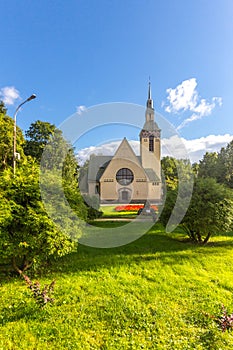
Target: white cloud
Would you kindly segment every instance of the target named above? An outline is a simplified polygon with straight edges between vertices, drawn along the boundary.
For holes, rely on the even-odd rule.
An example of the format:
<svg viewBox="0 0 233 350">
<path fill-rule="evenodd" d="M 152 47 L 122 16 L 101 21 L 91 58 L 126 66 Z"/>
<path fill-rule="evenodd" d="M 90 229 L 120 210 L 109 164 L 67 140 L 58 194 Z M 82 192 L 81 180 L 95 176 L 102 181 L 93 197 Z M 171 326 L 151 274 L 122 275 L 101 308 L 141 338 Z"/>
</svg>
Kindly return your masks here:
<svg viewBox="0 0 233 350">
<path fill-rule="evenodd" d="M 192 163 L 197 162 L 202 159 L 202 158 L 206 152 L 219 152 L 222 147 L 226 147 L 227 144 L 233 140 L 233 135 L 227 134 L 223 135 L 209 135 L 198 139 L 188 140 L 181 138 L 177 136 L 174 136 L 169 139 L 162 139 L 162 157 L 167 156 L 171 156 L 177 158 L 185 158 L 187 155 Z M 77 152 L 77 156 L 79 164 L 83 165 L 85 161 L 89 158 L 91 154 L 100 155 L 114 155 L 121 141 L 115 141 L 109 143 L 97 146 L 91 146 L 87 148 L 82 149 Z M 134 151 L 136 155 L 140 155 L 140 145 L 139 141 L 129 141 L 130 144 Z"/>
<path fill-rule="evenodd" d="M 167 155 L 179 158 L 183 158 L 183 153 L 181 146 L 179 149 L 179 146 L 182 142 L 186 149 L 190 160 L 192 163 L 197 162 L 202 159 L 202 158 L 206 152 L 219 152 L 222 147 L 226 147 L 227 144 L 233 140 L 233 135 L 227 134 L 223 135 L 210 135 L 196 139 L 191 140 L 187 140 L 183 138 L 181 138 L 177 147 L 174 155 L 174 138 L 162 140 L 163 144 L 162 149 L 162 157 Z"/>
<path fill-rule="evenodd" d="M 178 114 L 187 111 L 192 112 L 191 116 L 185 119 L 176 129 L 179 130 L 189 123 L 202 118 L 206 116 L 210 115 L 213 110 L 217 105 L 222 106 L 222 98 L 218 97 L 213 97 L 209 103 L 206 99 L 201 99 L 196 89 L 197 83 L 195 77 L 184 81 L 175 88 L 174 89 L 170 88 L 166 90 L 168 94 L 167 98 L 169 105 L 165 107 L 165 111 L 169 113 L 174 113 Z"/>
<path fill-rule="evenodd" d="M 4 103 L 6 105 L 13 105 L 17 99 L 21 98 L 20 97 L 19 91 L 14 87 L 12 86 L 7 86 L 0 89 L 0 98 Z"/>
<path fill-rule="evenodd" d="M 169 94 L 168 95 L 167 100 L 169 101 L 169 105 L 165 108 L 166 111 L 170 113 L 174 112 L 177 113 L 181 111 L 189 110 L 193 110 L 197 103 L 197 99 L 198 97 L 196 89 L 197 83 L 195 78 L 193 78 L 184 81 L 174 89 L 170 88 L 165 91 Z"/>
<path fill-rule="evenodd" d="M 81 114 L 87 110 L 87 108 L 83 105 L 78 106 L 76 108 L 76 113 L 79 115 L 83 115 Z"/>
<path fill-rule="evenodd" d="M 77 156 L 79 164 L 83 165 L 85 161 L 89 158 L 91 154 L 100 155 L 114 155 L 121 142 L 121 140 L 119 141 L 115 141 L 105 144 L 97 146 L 92 146 L 82 149 L 77 152 Z M 140 151 L 140 145 L 139 141 L 129 141 L 130 144 L 136 154 L 139 155 Z"/>
</svg>

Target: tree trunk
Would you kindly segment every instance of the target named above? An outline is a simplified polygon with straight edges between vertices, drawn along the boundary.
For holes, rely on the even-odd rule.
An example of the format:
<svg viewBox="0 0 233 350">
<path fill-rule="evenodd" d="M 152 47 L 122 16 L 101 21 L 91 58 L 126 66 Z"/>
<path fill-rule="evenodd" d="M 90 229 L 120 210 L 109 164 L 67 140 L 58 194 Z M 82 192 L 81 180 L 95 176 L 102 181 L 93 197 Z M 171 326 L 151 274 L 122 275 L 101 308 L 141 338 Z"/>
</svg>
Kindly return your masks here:
<svg viewBox="0 0 233 350">
<path fill-rule="evenodd" d="M 24 276 L 24 271 L 25 271 L 32 266 L 33 262 L 30 262 L 30 263 L 24 259 L 24 260 L 21 266 L 19 267 L 17 266 L 15 257 L 13 257 L 12 260 L 12 265 L 14 269 L 18 274 L 19 272 L 19 275 Z"/>
<path fill-rule="evenodd" d="M 195 232 L 191 230 L 190 231 L 190 237 L 192 241 L 196 243 L 197 241 L 195 234 Z"/>
<path fill-rule="evenodd" d="M 206 244 L 208 241 L 211 235 L 211 234 L 209 231 L 203 242 L 203 244 Z"/>
<path fill-rule="evenodd" d="M 197 232 L 197 237 L 198 243 L 202 243 L 202 238 L 200 232 Z"/>
<path fill-rule="evenodd" d="M 12 265 L 14 269 L 17 273 L 19 273 L 20 276 L 21 274 L 22 276 L 23 272 L 17 265 L 15 259 L 15 257 L 13 257 L 12 260 Z"/>
</svg>

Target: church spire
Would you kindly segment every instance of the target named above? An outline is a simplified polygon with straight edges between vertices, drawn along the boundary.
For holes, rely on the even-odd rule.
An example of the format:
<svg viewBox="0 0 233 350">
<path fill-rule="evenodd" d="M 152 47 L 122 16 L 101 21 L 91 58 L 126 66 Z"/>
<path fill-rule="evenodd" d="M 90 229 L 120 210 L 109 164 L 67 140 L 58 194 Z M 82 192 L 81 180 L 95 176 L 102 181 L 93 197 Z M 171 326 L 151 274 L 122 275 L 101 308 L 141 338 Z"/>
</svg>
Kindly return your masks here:
<svg viewBox="0 0 233 350">
<path fill-rule="evenodd" d="M 151 85 L 150 78 L 149 76 L 149 80 L 148 93 L 148 99 L 151 99 Z"/>
<path fill-rule="evenodd" d="M 151 95 L 151 85 L 150 78 L 149 76 L 149 81 L 148 92 L 147 107 L 148 108 L 154 109 L 153 108 L 153 101 Z"/>
</svg>

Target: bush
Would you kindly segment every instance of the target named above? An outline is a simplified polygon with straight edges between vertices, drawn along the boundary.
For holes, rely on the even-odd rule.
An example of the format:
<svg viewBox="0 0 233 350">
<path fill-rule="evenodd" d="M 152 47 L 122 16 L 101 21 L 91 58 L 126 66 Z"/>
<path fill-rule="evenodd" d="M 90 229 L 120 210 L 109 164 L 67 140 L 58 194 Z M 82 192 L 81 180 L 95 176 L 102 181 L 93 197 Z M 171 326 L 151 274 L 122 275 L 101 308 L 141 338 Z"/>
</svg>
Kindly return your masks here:
<svg viewBox="0 0 233 350">
<path fill-rule="evenodd" d="M 57 257 L 62 256 L 76 249 L 78 235 L 81 235 L 81 226 L 76 226 L 71 229 L 75 232 L 75 237 L 70 237 L 68 233 L 68 229 L 72 223 L 72 218 L 65 216 L 65 230 L 59 229 L 59 223 L 55 224 L 48 215 L 41 200 L 41 196 L 39 184 L 39 166 L 34 162 L 26 162 L 18 168 L 14 177 L 11 170 L 5 170 L 0 175 L 0 224 L 1 228 L 0 235 L 0 254 L 5 261 L 11 261 L 14 268 L 17 272 L 21 274 L 33 265 L 39 265 L 52 257 Z"/>
<path fill-rule="evenodd" d="M 92 220 L 102 217 L 103 213 L 104 212 L 94 209 L 96 208 L 88 207 L 88 212 L 87 216 L 89 220 Z"/>
<path fill-rule="evenodd" d="M 209 239 L 211 235 L 222 232 L 230 231 L 233 227 L 233 191 L 224 185 L 217 183 L 215 179 L 211 178 L 197 178 L 195 181 L 192 198 L 188 209 L 182 223 L 183 227 L 193 241 L 200 243 L 206 243 Z"/>
<path fill-rule="evenodd" d="M 103 212 L 98 210 L 100 207 L 99 196 L 95 195 L 91 196 L 86 194 L 87 195 L 83 195 L 83 199 L 87 207 L 88 213 L 87 212 L 87 217 L 89 220 L 93 220 L 97 218 L 100 218 L 103 214 Z"/>
</svg>

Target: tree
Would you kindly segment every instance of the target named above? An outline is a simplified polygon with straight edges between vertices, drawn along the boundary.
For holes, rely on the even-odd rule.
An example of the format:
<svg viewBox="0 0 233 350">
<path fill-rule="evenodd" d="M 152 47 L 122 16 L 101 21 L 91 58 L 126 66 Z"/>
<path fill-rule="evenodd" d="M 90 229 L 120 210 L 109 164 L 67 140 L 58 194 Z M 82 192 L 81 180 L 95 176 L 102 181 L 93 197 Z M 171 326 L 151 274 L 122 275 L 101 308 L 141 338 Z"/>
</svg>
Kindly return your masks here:
<svg viewBox="0 0 233 350">
<path fill-rule="evenodd" d="M 4 165 L 8 163 L 12 164 L 13 122 L 8 116 L 0 114 L 0 149 L 2 158 L 0 178 L 0 254 L 2 258 L 11 262 L 16 271 L 22 273 L 32 265 L 39 264 L 52 257 L 61 256 L 70 252 L 76 248 L 79 237 L 82 233 L 84 221 L 87 216 L 87 210 L 78 188 L 77 175 L 77 164 L 73 149 L 64 139 L 60 130 L 56 129 L 54 125 L 38 121 L 33 124 L 27 135 L 32 137 L 25 150 L 28 156 L 24 156 L 22 147 L 24 140 L 19 128 L 17 134 L 17 151 L 22 153 L 22 157 L 16 168 L 16 172 L 14 177 L 11 168 Z M 47 208 L 42 197 L 42 188 L 44 188 L 47 196 L 50 200 Z M 42 168 L 39 163 L 46 147 L 47 150 Z M 46 173 L 42 182 L 40 174 L 47 168 L 52 171 Z M 61 215 L 49 216 L 52 212 L 56 214 L 58 208 Z M 56 187 L 60 180 L 61 188 Z"/>
<path fill-rule="evenodd" d="M 176 159 L 168 156 L 162 158 L 161 163 L 162 169 L 164 173 L 166 184 L 167 188 L 173 190 L 177 188 L 178 182 L 178 175 L 176 163 Z"/>
<path fill-rule="evenodd" d="M 222 148 L 219 154 L 218 160 L 219 166 L 219 173 L 217 178 L 219 182 L 224 183 L 231 188 L 233 188 L 233 140 L 225 147 L 227 148 Z"/>
<path fill-rule="evenodd" d="M 48 190 L 53 176 L 59 183 L 59 176 L 61 175 L 63 188 L 66 197 L 71 207 L 79 217 L 86 220 L 87 214 L 87 210 L 84 204 L 82 197 L 78 188 L 78 172 L 77 170 L 78 166 L 76 158 L 74 153 L 74 149 L 64 138 L 61 131 L 52 124 L 38 120 L 34 123 L 32 123 L 28 131 L 26 131 L 26 135 L 27 139 L 25 149 L 25 153 L 33 157 L 40 165 L 40 169 L 43 174 L 45 170 L 49 182 L 47 185 Z M 63 172 L 59 175 L 59 171 Z M 45 182 L 43 186 L 46 186 Z M 44 179 L 45 175 L 43 175 Z"/>
<path fill-rule="evenodd" d="M 161 163 L 162 169 L 164 173 L 167 189 L 175 190 L 177 187 L 179 183 L 179 181 L 189 181 L 193 175 L 193 172 L 192 167 L 189 160 L 187 159 L 178 159 L 171 157 L 167 156 L 162 159 Z"/>
<path fill-rule="evenodd" d="M 200 177 L 212 177 L 216 179 L 217 179 L 219 167 L 218 153 L 214 152 L 212 153 L 206 152 L 206 153 L 203 157 L 203 159 L 199 162 L 198 175 Z"/>
<path fill-rule="evenodd" d="M 0 100 L 0 114 L 6 115 L 7 111 L 7 110 L 3 101 Z"/>
<path fill-rule="evenodd" d="M 225 148 L 223 147 L 219 153 L 213 152 L 215 153 L 206 153 L 201 161 L 200 161 L 198 169 L 198 176 L 206 178 L 208 177 L 215 178 L 218 182 L 226 185 L 231 188 L 233 188 L 233 139 Z"/>
<path fill-rule="evenodd" d="M 32 123 L 28 130 L 25 133 L 26 137 L 26 141 L 24 149 L 26 155 L 29 155 L 33 157 L 39 162 L 40 162 L 43 151 L 48 142 L 51 140 L 51 136 L 55 134 L 54 133 L 56 129 L 55 125 L 48 123 L 50 122 L 45 122 L 38 120 L 36 122 Z"/>
<path fill-rule="evenodd" d="M 178 194 L 178 189 L 176 188 L 172 189 L 169 189 L 167 190 L 165 203 L 161 214 L 159 218 L 160 221 L 165 227 L 169 220 L 169 219 L 171 216 L 172 211 L 175 205 Z"/>
<path fill-rule="evenodd" d="M 77 240 L 82 231 L 82 226 L 78 224 L 74 223 L 71 216 L 64 216 L 63 225 L 62 230 L 59 226 L 59 222 L 55 223 L 48 215 L 41 200 L 41 194 L 39 184 L 39 165 L 34 161 L 25 160 L 16 170 L 14 178 L 10 169 L 4 170 L 0 175 L 0 224 L 1 228 L 0 233 L 0 254 L 2 258 L 11 262 L 15 270 L 21 274 L 35 263 L 37 265 L 48 260 L 48 258 L 61 256 L 74 250 L 77 245 Z M 67 233 L 72 231 L 72 237 Z M 61 207 L 63 202 L 58 202 Z"/>
<path fill-rule="evenodd" d="M 162 166 L 166 183 L 166 199 L 164 207 L 162 212 L 160 216 L 160 221 L 165 225 L 169 222 L 172 214 L 172 225 L 179 223 L 182 219 L 186 211 L 191 197 L 193 181 L 193 172 L 192 167 L 189 160 L 183 159 L 177 159 L 170 157 L 164 157 L 162 160 Z"/>
<path fill-rule="evenodd" d="M 0 172 L 9 166 L 12 166 L 13 158 L 13 133 L 14 123 L 13 119 L 6 115 L 6 112 L 1 107 L 0 112 Z M 16 136 L 17 151 L 20 155 L 20 158 L 23 159 L 24 157 L 23 146 L 25 141 L 22 133 L 21 129 L 17 127 L 17 138 Z"/>
<path fill-rule="evenodd" d="M 62 226 L 62 217 L 67 216 L 71 208 L 76 216 L 85 221 L 87 217 L 87 209 L 85 205 L 78 186 L 78 174 L 77 169 L 78 165 L 75 157 L 74 150 L 68 142 L 64 139 L 60 130 L 56 129 L 55 130 L 53 135 L 44 148 L 40 164 L 40 183 L 43 194 L 44 204 L 46 204 L 49 215 L 56 221 L 58 220 Z M 72 233 L 72 223 L 70 220 L 70 228 L 66 228 L 71 235 Z M 64 203 L 64 196 L 68 203 Z M 75 216 L 73 221 L 76 222 Z"/>
<path fill-rule="evenodd" d="M 211 235 L 233 229 L 233 194 L 232 190 L 223 185 L 218 183 L 214 178 L 196 178 L 193 191 L 193 194 L 190 205 L 182 222 L 183 227 L 193 241 L 199 243 L 207 243 Z"/>
<path fill-rule="evenodd" d="M 43 159 L 43 167 L 50 168 L 59 168 L 63 167 L 63 177 L 72 181 L 75 177 L 77 181 L 78 174 L 77 170 L 78 166 L 76 158 L 74 152 L 74 148 L 63 138 L 62 131 L 55 127 L 55 125 L 45 122 L 37 120 L 36 122 L 31 124 L 31 125 L 25 134 L 27 138 L 26 143 L 24 148 L 25 154 L 33 157 L 38 163 L 41 162 L 42 156 L 46 147 L 46 155 Z"/>
</svg>

